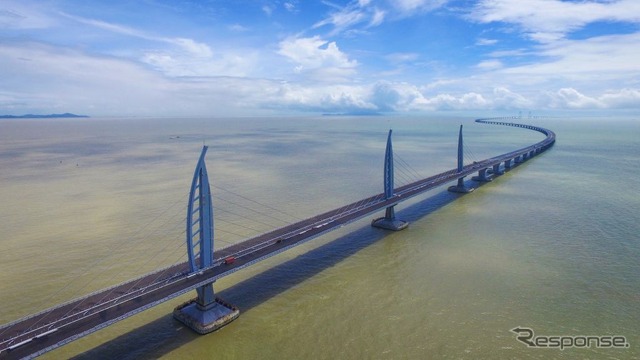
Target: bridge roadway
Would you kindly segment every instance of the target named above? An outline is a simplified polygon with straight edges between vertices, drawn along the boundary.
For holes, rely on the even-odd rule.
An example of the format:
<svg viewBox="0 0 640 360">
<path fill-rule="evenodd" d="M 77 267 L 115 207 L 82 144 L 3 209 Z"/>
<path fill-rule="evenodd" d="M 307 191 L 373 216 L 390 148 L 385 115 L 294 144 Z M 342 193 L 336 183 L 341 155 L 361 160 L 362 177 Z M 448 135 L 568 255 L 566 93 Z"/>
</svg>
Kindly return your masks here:
<svg viewBox="0 0 640 360">
<path fill-rule="evenodd" d="M 37 356 L 161 303 L 186 293 L 198 287 L 211 282 L 354 221 L 462 177 L 516 158 L 522 155 L 543 152 L 555 143 L 555 135 L 552 131 L 534 126 L 497 121 L 493 119 L 478 119 L 482 123 L 522 127 L 543 133 L 547 137 L 538 143 L 488 159 L 464 166 L 462 171 L 451 170 L 396 188 L 393 198 L 386 199 L 382 193 L 269 232 L 216 251 L 214 266 L 190 275 L 187 262 L 174 265 L 107 289 L 96 292 L 2 326 L 0 330 L 0 359 L 30 357 Z M 233 263 L 225 263 L 224 258 L 235 257 Z"/>
</svg>

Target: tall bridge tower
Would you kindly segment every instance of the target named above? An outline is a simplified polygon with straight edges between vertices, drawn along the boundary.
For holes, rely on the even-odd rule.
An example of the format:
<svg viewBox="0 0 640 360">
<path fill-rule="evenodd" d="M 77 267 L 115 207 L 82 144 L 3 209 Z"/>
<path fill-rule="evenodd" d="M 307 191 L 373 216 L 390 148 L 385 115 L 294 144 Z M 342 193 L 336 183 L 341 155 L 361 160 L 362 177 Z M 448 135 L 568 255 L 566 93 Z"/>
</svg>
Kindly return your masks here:
<svg viewBox="0 0 640 360">
<path fill-rule="evenodd" d="M 460 125 L 459 134 L 458 148 L 457 159 L 457 172 L 460 173 L 463 171 L 464 164 L 463 159 L 463 125 Z M 468 193 L 473 191 L 475 189 L 465 187 L 464 182 L 464 176 L 460 176 L 457 181 L 457 185 L 451 186 L 447 190 L 451 192 L 462 193 Z"/>
<path fill-rule="evenodd" d="M 204 159 L 208 148 L 204 146 L 195 170 L 190 191 L 187 209 L 186 228 L 186 239 L 190 276 L 194 276 L 213 265 L 214 253 L 213 230 L 213 215 L 211 194 L 207 171 Z M 214 296 L 213 283 L 206 283 L 196 289 L 197 297 L 175 308 L 173 314 L 175 318 L 200 334 L 205 334 L 216 330 L 234 320 L 239 316 L 239 309 Z"/>
<path fill-rule="evenodd" d="M 385 200 L 389 200 L 395 197 L 394 192 L 394 166 L 392 140 L 392 130 L 389 130 L 386 147 L 384 165 L 384 190 Z M 396 204 L 387 207 L 385 211 L 385 217 L 372 220 L 372 226 L 388 230 L 398 231 L 408 227 L 408 222 L 396 218 L 395 212 L 394 208 Z"/>
</svg>

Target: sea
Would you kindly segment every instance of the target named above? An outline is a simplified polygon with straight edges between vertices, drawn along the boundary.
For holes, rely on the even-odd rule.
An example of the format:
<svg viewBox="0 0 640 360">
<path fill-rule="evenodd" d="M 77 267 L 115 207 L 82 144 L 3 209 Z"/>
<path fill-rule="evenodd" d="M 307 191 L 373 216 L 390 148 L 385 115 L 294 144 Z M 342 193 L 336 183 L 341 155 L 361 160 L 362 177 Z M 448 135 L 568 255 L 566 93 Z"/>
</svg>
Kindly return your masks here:
<svg viewBox="0 0 640 360">
<path fill-rule="evenodd" d="M 411 223 L 404 231 L 392 232 L 370 227 L 374 214 L 215 282 L 216 295 L 240 308 L 240 318 L 215 333 L 199 336 L 172 318 L 172 309 L 195 296 L 194 292 L 169 301 L 43 355 L 47 359 L 638 359 L 640 350 L 640 118 L 593 115 L 510 119 L 551 129 L 558 135 L 554 147 L 484 185 L 465 179 L 476 191 L 462 195 L 447 192 L 447 184 L 396 206 L 396 216 Z M 238 118 L 139 118 L 26 119 L 0 120 L 0 325 L 186 259 L 184 220 L 193 171 L 204 144 L 208 147 L 206 162 L 213 194 L 216 249 L 349 203 L 383 192 L 383 163 L 387 133 L 392 128 L 397 186 L 455 168 L 459 126 L 463 125 L 465 163 L 485 159 L 541 141 L 544 135 L 525 129 L 475 123 L 473 116 L 435 115 L 420 116 L 325 116 Z M 597 346 L 596 340 L 618 337 L 622 346 Z M 549 345 L 555 336 L 566 344 L 563 349 Z M 537 342 L 521 341 L 528 328 Z"/>
</svg>

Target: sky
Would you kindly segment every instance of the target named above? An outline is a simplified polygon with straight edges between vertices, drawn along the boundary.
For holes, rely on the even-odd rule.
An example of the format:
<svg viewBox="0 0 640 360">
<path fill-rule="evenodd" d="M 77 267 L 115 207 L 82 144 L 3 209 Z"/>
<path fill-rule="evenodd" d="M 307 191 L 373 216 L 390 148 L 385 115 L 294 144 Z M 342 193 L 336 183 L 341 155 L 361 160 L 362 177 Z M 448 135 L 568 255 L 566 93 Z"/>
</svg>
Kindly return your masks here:
<svg viewBox="0 0 640 360">
<path fill-rule="evenodd" d="M 99 116 L 257 116 L 313 114 L 419 114 L 437 111 L 461 111 L 476 112 L 521 111 L 546 112 L 571 110 L 590 111 L 640 110 L 640 0 L 331 0 L 327 1 L 295 0 L 109 0 L 0 0 L 0 114 L 52 113 L 69 112 Z"/>
</svg>

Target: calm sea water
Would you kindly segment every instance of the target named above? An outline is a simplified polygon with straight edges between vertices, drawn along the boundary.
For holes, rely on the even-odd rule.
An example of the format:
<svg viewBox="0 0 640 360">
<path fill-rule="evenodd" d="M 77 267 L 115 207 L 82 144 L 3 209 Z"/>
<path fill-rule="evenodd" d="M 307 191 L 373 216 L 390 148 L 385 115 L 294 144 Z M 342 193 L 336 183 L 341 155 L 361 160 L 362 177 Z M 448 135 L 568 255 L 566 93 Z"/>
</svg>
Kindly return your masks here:
<svg viewBox="0 0 640 360">
<path fill-rule="evenodd" d="M 638 172 L 640 157 L 640 121 L 616 119 L 546 119 L 522 119 L 555 130 L 559 140 L 551 150 L 464 197 L 447 193 L 445 186 L 397 207 L 398 215 L 412 223 L 408 229 L 394 234 L 369 227 L 369 217 L 216 282 L 218 295 L 242 308 L 240 318 L 217 333 L 199 337 L 172 319 L 171 309 L 194 294 L 170 301 L 47 354 L 44 358 L 112 359 L 165 358 L 277 359 L 590 358 L 623 359 L 640 358 L 640 202 Z M 185 259 L 183 236 L 186 196 L 202 143 L 209 145 L 207 163 L 214 191 L 216 248 L 382 191 L 382 165 L 387 129 L 394 128 L 394 149 L 398 165 L 397 185 L 454 167 L 458 126 L 464 123 L 468 162 L 495 155 L 541 140 L 543 135 L 521 129 L 476 124 L 469 118 L 325 117 L 317 118 L 205 119 L 104 119 L 0 121 L 0 324 Z M 518 326 L 531 327 L 539 335 L 624 335 L 632 346 L 626 349 L 529 349 L 509 330 Z"/>
</svg>

